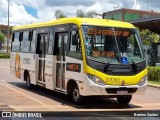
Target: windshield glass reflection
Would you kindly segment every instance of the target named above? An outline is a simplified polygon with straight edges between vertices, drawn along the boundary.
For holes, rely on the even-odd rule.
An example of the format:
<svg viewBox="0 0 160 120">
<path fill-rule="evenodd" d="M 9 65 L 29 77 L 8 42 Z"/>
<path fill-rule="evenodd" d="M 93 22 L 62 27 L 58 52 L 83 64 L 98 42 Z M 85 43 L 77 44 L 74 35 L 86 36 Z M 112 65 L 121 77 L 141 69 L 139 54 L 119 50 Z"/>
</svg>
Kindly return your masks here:
<svg viewBox="0 0 160 120">
<path fill-rule="evenodd" d="M 138 63 L 143 61 L 144 59 L 141 43 L 141 42 L 138 35 L 137 30 L 133 29 L 112 28 L 103 27 L 91 26 L 90 26 L 83 26 L 83 30 L 85 38 L 84 43 L 85 41 L 86 54 L 87 58 L 100 62 L 106 63 L 117 64 L 122 63 L 127 64 L 127 63 L 131 64 L 134 60 L 134 63 Z"/>
</svg>

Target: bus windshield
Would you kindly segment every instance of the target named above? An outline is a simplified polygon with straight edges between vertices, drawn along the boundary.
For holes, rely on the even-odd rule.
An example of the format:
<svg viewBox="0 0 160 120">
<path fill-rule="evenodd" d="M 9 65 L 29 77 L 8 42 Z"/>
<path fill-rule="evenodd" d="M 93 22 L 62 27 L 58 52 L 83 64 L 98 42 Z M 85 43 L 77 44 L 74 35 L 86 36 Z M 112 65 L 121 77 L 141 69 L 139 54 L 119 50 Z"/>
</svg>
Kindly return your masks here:
<svg viewBox="0 0 160 120">
<path fill-rule="evenodd" d="M 142 48 L 142 44 L 138 33 L 136 29 L 118 28 L 105 27 L 91 26 L 82 26 L 84 36 L 84 40 L 86 53 L 87 58 L 96 61 L 104 63 L 116 64 L 120 64 L 122 63 L 127 64 L 138 63 L 144 61 L 144 54 Z"/>
</svg>

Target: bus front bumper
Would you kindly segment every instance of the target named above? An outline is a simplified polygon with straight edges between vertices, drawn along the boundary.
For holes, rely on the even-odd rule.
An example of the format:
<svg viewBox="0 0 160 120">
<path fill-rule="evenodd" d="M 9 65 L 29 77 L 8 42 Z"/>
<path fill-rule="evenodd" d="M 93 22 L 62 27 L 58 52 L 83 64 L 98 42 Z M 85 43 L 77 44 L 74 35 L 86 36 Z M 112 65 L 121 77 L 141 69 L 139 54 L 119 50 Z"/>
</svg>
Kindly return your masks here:
<svg viewBox="0 0 160 120">
<path fill-rule="evenodd" d="M 136 85 L 122 86 L 108 85 L 102 86 L 98 85 L 91 81 L 91 83 L 90 81 L 88 85 L 87 86 L 89 87 L 84 87 L 87 89 L 84 89 L 79 93 L 83 96 L 114 96 L 129 95 L 140 94 L 144 94 L 146 90 L 147 86 L 147 82 L 143 85 L 142 86 Z"/>
<path fill-rule="evenodd" d="M 146 90 L 147 86 L 147 85 L 140 86 L 136 85 L 131 85 L 133 86 L 110 86 L 100 87 L 101 89 L 102 95 L 127 95 L 140 94 L 144 94 Z"/>
</svg>

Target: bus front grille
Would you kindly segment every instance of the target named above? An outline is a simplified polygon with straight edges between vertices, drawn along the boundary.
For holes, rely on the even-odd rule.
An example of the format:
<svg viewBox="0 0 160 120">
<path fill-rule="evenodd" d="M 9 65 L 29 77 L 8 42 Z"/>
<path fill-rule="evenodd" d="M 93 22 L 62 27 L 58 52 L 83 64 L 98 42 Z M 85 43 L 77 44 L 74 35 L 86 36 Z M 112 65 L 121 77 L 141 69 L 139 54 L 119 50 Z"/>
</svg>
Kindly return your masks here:
<svg viewBox="0 0 160 120">
<path fill-rule="evenodd" d="M 127 93 L 135 93 L 137 90 L 137 88 L 106 88 L 106 92 L 109 94 L 117 94 L 117 91 L 127 91 Z"/>
</svg>

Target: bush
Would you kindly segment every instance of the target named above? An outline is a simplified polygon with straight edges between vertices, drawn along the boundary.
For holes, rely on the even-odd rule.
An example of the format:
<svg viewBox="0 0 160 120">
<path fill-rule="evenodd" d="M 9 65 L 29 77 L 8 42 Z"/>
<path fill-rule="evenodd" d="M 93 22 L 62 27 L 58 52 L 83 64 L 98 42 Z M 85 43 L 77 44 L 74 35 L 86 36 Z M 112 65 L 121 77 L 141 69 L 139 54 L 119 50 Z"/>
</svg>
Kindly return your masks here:
<svg viewBox="0 0 160 120">
<path fill-rule="evenodd" d="M 1 59 L 10 58 L 10 54 L 0 54 L 0 57 Z"/>
<path fill-rule="evenodd" d="M 160 67 L 154 67 L 148 66 L 148 80 L 151 81 L 160 81 Z"/>
</svg>

